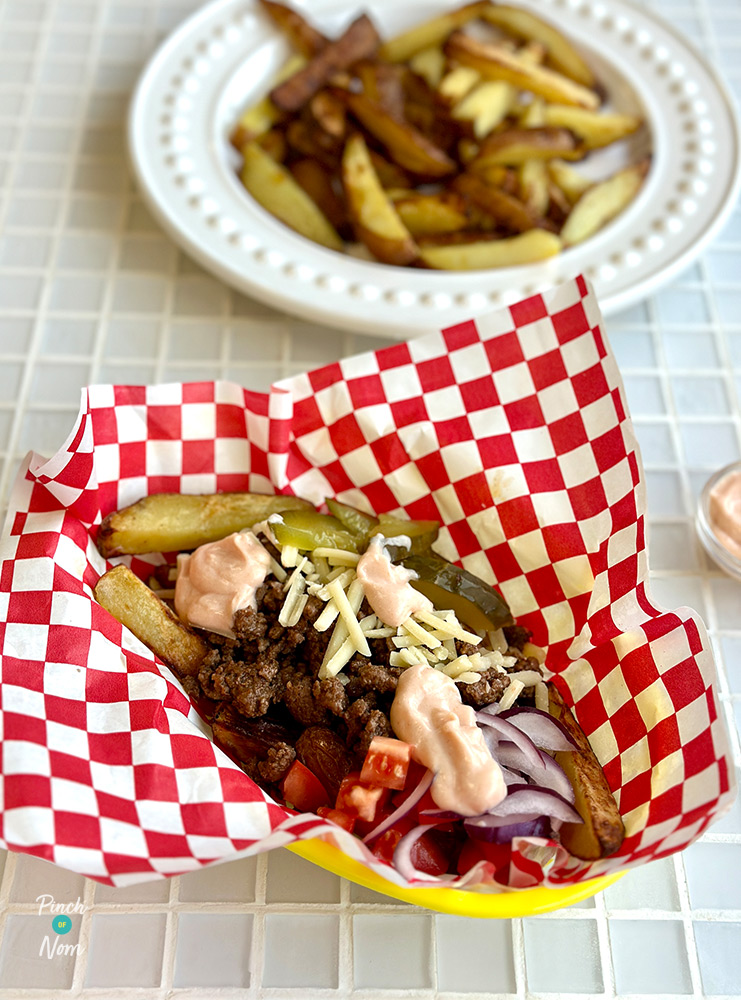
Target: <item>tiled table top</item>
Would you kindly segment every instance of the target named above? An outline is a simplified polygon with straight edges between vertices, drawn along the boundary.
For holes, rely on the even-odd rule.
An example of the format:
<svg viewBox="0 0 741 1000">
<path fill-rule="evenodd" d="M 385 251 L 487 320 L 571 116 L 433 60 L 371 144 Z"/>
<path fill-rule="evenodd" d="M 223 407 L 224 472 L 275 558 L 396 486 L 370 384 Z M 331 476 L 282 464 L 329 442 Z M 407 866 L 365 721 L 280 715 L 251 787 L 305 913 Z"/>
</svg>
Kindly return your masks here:
<svg viewBox="0 0 741 1000">
<path fill-rule="evenodd" d="M 492 922 L 436 915 L 361 890 L 283 851 L 174 879 L 121 890 L 105 888 L 26 856 L 6 856 L 0 886 L 0 997 L 217 996 L 426 996 L 741 996 L 741 804 L 685 854 L 635 871 L 592 901 L 540 918 Z M 265 390 L 275 379 L 383 343 L 370 337 L 328 331 L 273 311 L 234 293 L 194 265 L 158 230 L 130 182 L 125 160 L 123 125 L 129 92 L 147 56 L 162 37 L 198 5 L 197 0 L 0 0 L 0 505 L 5 503 L 19 460 L 29 448 L 51 455 L 62 442 L 77 411 L 80 386 L 97 380 L 133 383 L 223 377 Z M 654 596 L 668 606 L 691 605 L 702 613 L 717 649 L 722 704 L 732 735 L 736 763 L 741 765 L 741 588 L 707 563 L 693 532 L 694 499 L 710 471 L 741 456 L 741 208 L 698 262 L 665 290 L 606 323 L 622 371 L 645 463 L 649 502 L 649 546 Z M 741 97 L 741 7 L 736 0 L 654 0 L 650 3 L 706 51 Z M 39 896 L 77 904 L 68 936 L 50 934 L 50 910 L 39 913 Z"/>
</svg>

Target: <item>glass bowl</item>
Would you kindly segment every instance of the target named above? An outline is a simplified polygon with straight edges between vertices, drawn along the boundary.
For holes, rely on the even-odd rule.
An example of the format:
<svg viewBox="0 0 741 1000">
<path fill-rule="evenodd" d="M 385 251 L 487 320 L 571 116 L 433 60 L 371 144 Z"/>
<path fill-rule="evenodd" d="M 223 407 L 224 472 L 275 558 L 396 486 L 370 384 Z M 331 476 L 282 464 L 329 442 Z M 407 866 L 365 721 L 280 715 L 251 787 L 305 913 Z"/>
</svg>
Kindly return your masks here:
<svg viewBox="0 0 741 1000">
<path fill-rule="evenodd" d="M 741 461 L 737 461 L 722 468 L 710 477 L 704 486 L 699 498 L 696 516 L 696 526 L 699 537 L 707 553 L 721 569 L 730 576 L 741 581 L 741 556 L 735 554 L 723 543 L 712 515 L 711 495 L 717 486 L 726 478 L 735 474 L 741 476 Z"/>
</svg>

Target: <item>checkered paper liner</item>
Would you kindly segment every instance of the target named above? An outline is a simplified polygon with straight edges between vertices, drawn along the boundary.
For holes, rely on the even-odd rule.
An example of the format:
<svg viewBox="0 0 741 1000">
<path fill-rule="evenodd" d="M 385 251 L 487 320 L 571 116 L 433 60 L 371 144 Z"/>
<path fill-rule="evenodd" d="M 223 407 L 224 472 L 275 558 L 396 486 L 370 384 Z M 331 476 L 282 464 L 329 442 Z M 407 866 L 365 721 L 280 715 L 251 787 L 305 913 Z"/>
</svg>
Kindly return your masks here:
<svg viewBox="0 0 741 1000">
<path fill-rule="evenodd" d="M 2 842 L 12 850 L 31 853 L 103 882 L 123 885 L 329 833 L 343 851 L 399 885 L 409 884 L 350 835 L 312 815 L 295 815 L 272 801 L 211 742 L 175 677 L 148 650 L 93 600 L 91 588 L 106 565 L 93 543 L 102 516 L 147 494 L 166 491 L 194 493 L 235 490 L 293 493 L 320 504 L 328 494 L 365 509 L 441 520 L 439 551 L 500 588 L 518 621 L 547 649 L 547 665 L 593 744 L 624 816 L 627 835 L 619 855 L 590 865 L 526 839 L 517 840 L 507 882 L 511 887 L 577 882 L 686 848 L 729 805 L 734 793 L 729 749 L 713 688 L 715 673 L 704 625 L 690 609 L 656 610 L 646 590 L 644 493 L 639 456 L 618 373 L 604 336 L 595 295 L 582 278 L 443 332 L 354 357 L 278 383 L 265 395 L 224 382 L 137 387 L 98 385 L 84 390 L 80 415 L 66 444 L 51 460 L 28 456 L 15 489 L 0 552 L 0 642 L 2 673 Z M 127 560 L 143 576 L 163 556 Z"/>
</svg>

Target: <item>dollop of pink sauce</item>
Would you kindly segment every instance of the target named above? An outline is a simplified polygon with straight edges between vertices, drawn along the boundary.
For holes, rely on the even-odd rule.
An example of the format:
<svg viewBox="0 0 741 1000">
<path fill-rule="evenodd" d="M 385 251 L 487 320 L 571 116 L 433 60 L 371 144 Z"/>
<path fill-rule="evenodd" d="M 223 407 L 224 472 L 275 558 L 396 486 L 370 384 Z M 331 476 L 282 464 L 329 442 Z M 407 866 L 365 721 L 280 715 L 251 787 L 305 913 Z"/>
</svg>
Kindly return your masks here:
<svg viewBox="0 0 741 1000">
<path fill-rule="evenodd" d="M 714 534 L 722 546 L 737 558 L 741 560 L 741 471 L 734 471 L 729 473 L 718 482 L 709 495 L 709 518 Z"/>
<path fill-rule="evenodd" d="M 181 554 L 178 558 L 178 574 L 175 590 L 175 609 L 180 618 L 191 625 L 234 638 L 232 626 L 235 611 L 250 607 L 256 610 L 256 590 L 264 581 L 270 568 L 270 556 L 252 532 L 233 533 L 221 540 L 200 546 L 191 554 Z"/>
<path fill-rule="evenodd" d="M 430 790 L 433 800 L 441 809 L 454 811 L 464 816 L 476 816 L 492 808 L 505 798 L 507 791 L 501 769 L 492 756 L 476 723 L 474 709 L 462 703 L 459 692 L 452 678 L 428 665 L 414 665 L 404 670 L 399 679 L 390 714 L 391 725 L 397 737 L 412 745 L 412 757 L 436 774 Z"/>
<path fill-rule="evenodd" d="M 392 562 L 383 545 L 385 538 L 380 534 L 373 537 L 366 550 L 361 556 L 356 569 L 357 577 L 361 582 L 364 594 L 374 612 L 382 622 L 389 626 L 398 627 L 413 614 L 422 611 L 433 611 L 433 604 L 429 599 L 411 586 L 410 581 L 417 577 L 414 572 Z"/>
</svg>

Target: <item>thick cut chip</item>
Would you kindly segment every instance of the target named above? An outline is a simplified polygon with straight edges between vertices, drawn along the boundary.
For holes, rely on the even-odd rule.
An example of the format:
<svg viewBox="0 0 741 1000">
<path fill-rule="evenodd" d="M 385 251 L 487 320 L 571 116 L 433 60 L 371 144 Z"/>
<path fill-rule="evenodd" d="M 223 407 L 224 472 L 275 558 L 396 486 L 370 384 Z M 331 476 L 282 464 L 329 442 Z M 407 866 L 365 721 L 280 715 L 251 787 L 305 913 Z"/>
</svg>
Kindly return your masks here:
<svg viewBox="0 0 741 1000">
<path fill-rule="evenodd" d="M 341 251 L 345 247 L 339 235 L 317 205 L 296 181 L 288 170 L 278 163 L 256 143 L 249 143 L 243 149 L 242 182 L 247 190 L 261 206 L 285 224 L 306 238 L 334 250 Z"/>
<path fill-rule="evenodd" d="M 484 240 L 469 243 L 420 247 L 420 255 L 423 261 L 431 267 L 446 270 L 480 270 L 498 267 L 512 266 L 544 260 L 557 254 L 562 248 L 561 240 L 554 234 L 542 229 L 533 229 L 509 238 Z"/>
<path fill-rule="evenodd" d="M 163 601 L 126 566 L 120 564 L 102 575 L 94 588 L 94 597 L 116 620 L 129 629 L 132 633 L 180 676 L 195 676 L 210 648 L 206 641 L 180 621 Z"/>
<path fill-rule="evenodd" d="M 481 15 L 491 4 L 491 0 L 480 0 L 480 2 L 474 2 L 420 24 L 384 43 L 378 53 L 381 57 L 391 62 L 399 62 L 408 60 L 423 50 L 440 44 L 455 30 Z"/>
<path fill-rule="evenodd" d="M 566 823 L 561 827 L 560 841 L 572 855 L 584 860 L 594 860 L 614 854 L 621 846 L 625 832 L 623 822 L 601 766 L 591 747 L 587 738 L 556 688 L 549 684 L 549 713 L 561 722 L 579 749 L 575 751 L 558 752 L 554 756 L 569 778 L 575 793 L 575 807 L 584 821 L 581 825 Z"/>
<path fill-rule="evenodd" d="M 97 538 L 98 548 L 105 557 L 156 552 L 188 551 L 208 542 L 214 541 L 263 521 L 272 514 L 293 509 L 313 509 L 311 504 L 296 497 L 243 493 L 222 493 L 211 495 L 194 495 L 163 493 L 148 496 L 129 506 L 108 515 L 100 525 Z"/>
<path fill-rule="evenodd" d="M 561 231 L 561 236 L 565 246 L 573 245 L 583 241 L 597 232 L 622 211 L 635 197 L 642 185 L 649 165 L 647 160 L 616 173 L 611 177 L 587 189 L 574 206 Z"/>
</svg>

